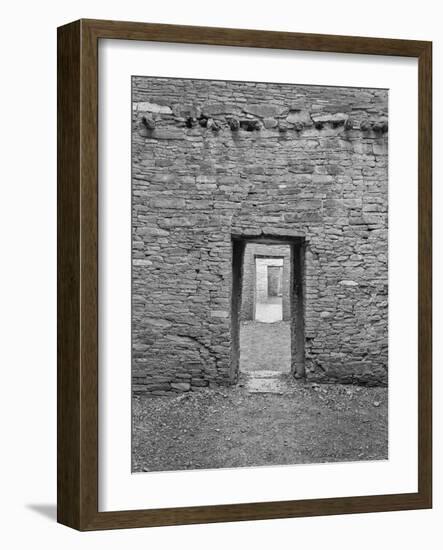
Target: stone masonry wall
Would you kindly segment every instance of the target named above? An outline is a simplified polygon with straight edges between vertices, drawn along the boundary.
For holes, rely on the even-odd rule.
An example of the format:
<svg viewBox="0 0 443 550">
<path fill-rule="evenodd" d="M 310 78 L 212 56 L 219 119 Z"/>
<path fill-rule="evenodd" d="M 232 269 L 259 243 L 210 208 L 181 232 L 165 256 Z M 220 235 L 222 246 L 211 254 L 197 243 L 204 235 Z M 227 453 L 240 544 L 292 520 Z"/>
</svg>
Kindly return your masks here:
<svg viewBox="0 0 443 550">
<path fill-rule="evenodd" d="M 387 90 L 141 77 L 133 77 L 132 163 L 133 333 L 133 391 L 155 394 L 182 391 L 213 384 L 229 384 L 235 380 L 231 372 L 231 330 L 232 236 L 305 237 L 305 363 L 307 379 L 328 382 L 383 384 L 387 382 L 387 314 L 388 310 L 387 235 L 387 212 L 388 94 Z"/>
<path fill-rule="evenodd" d="M 289 246 L 269 245 L 264 245 L 253 243 L 246 245 L 244 256 L 243 265 L 242 296 L 241 320 L 254 320 L 254 311 L 256 288 L 256 275 L 255 256 L 268 256 L 283 257 L 284 261 L 283 266 L 283 273 L 282 280 L 283 294 L 282 298 L 283 320 L 290 320 L 290 289 L 289 285 L 290 271 L 289 257 L 290 255 Z"/>
</svg>

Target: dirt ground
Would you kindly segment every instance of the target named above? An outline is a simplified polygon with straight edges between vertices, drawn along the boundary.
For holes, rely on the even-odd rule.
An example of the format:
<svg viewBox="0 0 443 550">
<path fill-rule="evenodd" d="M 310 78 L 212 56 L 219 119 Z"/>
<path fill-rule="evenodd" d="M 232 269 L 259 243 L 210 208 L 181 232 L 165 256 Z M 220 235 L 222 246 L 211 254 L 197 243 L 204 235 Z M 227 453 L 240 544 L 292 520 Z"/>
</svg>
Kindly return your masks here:
<svg viewBox="0 0 443 550">
<path fill-rule="evenodd" d="M 133 400 L 133 471 L 168 471 L 172 470 L 226 468 L 237 467 L 388 459 L 387 388 L 367 388 L 355 386 L 311 384 L 291 379 L 288 383 L 288 391 L 282 395 L 249 393 L 242 383 L 223 389 L 206 389 L 180 394 L 175 397 L 150 397 L 136 396 Z"/>
<path fill-rule="evenodd" d="M 290 323 L 284 321 L 269 323 L 264 323 L 251 321 L 241 322 L 240 337 L 241 346 L 240 363 L 240 371 L 247 372 L 265 370 L 285 372 L 289 372 L 291 367 L 290 330 Z"/>
</svg>

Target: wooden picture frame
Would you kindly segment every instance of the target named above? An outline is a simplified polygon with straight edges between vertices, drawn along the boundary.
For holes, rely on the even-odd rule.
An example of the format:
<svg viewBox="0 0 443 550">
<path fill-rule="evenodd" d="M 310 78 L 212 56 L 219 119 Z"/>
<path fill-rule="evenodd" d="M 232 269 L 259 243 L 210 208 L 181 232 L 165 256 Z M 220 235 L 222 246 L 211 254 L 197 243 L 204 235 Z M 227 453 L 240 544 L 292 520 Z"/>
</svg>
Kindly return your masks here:
<svg viewBox="0 0 443 550">
<path fill-rule="evenodd" d="M 343 36 L 323 35 L 93 20 L 80 20 L 58 28 L 58 522 L 80 530 L 91 530 L 266 519 L 428 508 L 432 507 L 432 456 L 431 291 L 432 109 L 432 42 Z M 319 499 L 109 512 L 98 512 L 98 180 L 98 43 L 99 39 L 116 39 L 263 48 L 418 58 L 419 119 L 418 124 L 419 145 L 418 190 L 419 223 L 418 384 L 418 489 L 416 493 Z"/>
</svg>

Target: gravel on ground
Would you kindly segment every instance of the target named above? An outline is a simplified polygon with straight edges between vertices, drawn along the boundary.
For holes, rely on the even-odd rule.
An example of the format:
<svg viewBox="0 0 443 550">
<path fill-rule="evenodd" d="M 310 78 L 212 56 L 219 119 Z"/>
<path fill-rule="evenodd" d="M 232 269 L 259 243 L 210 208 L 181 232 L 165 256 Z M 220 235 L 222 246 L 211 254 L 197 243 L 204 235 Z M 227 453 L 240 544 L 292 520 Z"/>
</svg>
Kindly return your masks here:
<svg viewBox="0 0 443 550">
<path fill-rule="evenodd" d="M 179 394 L 175 397 L 161 397 L 133 396 L 132 468 L 134 472 L 224 468 L 271 465 L 379 460 L 388 459 L 388 388 L 338 385 L 322 385 L 293 380 L 284 395 L 248 393 L 241 381 L 238 385 L 220 389 L 206 388 Z"/>
</svg>

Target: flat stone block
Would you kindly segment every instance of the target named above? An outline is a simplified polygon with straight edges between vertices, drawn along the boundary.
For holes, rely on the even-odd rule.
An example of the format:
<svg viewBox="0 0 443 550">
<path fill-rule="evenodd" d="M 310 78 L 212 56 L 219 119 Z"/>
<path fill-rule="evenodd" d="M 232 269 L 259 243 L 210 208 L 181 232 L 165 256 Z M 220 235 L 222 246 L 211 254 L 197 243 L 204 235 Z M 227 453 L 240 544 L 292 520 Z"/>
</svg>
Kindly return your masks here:
<svg viewBox="0 0 443 550">
<path fill-rule="evenodd" d="M 210 312 L 211 317 L 221 318 L 225 318 L 229 317 L 229 313 L 226 311 L 216 310 Z"/>
<path fill-rule="evenodd" d="M 171 383 L 171 389 L 172 389 L 183 392 L 189 391 L 191 386 L 189 383 L 181 382 L 177 382 L 179 383 Z"/>
<path fill-rule="evenodd" d="M 151 200 L 151 206 L 154 208 L 179 209 L 185 208 L 185 200 L 177 198 L 159 198 Z"/>
<path fill-rule="evenodd" d="M 133 110 L 140 112 L 149 112 L 154 113 L 171 114 L 173 110 L 168 106 L 147 102 L 133 102 Z"/>
</svg>

